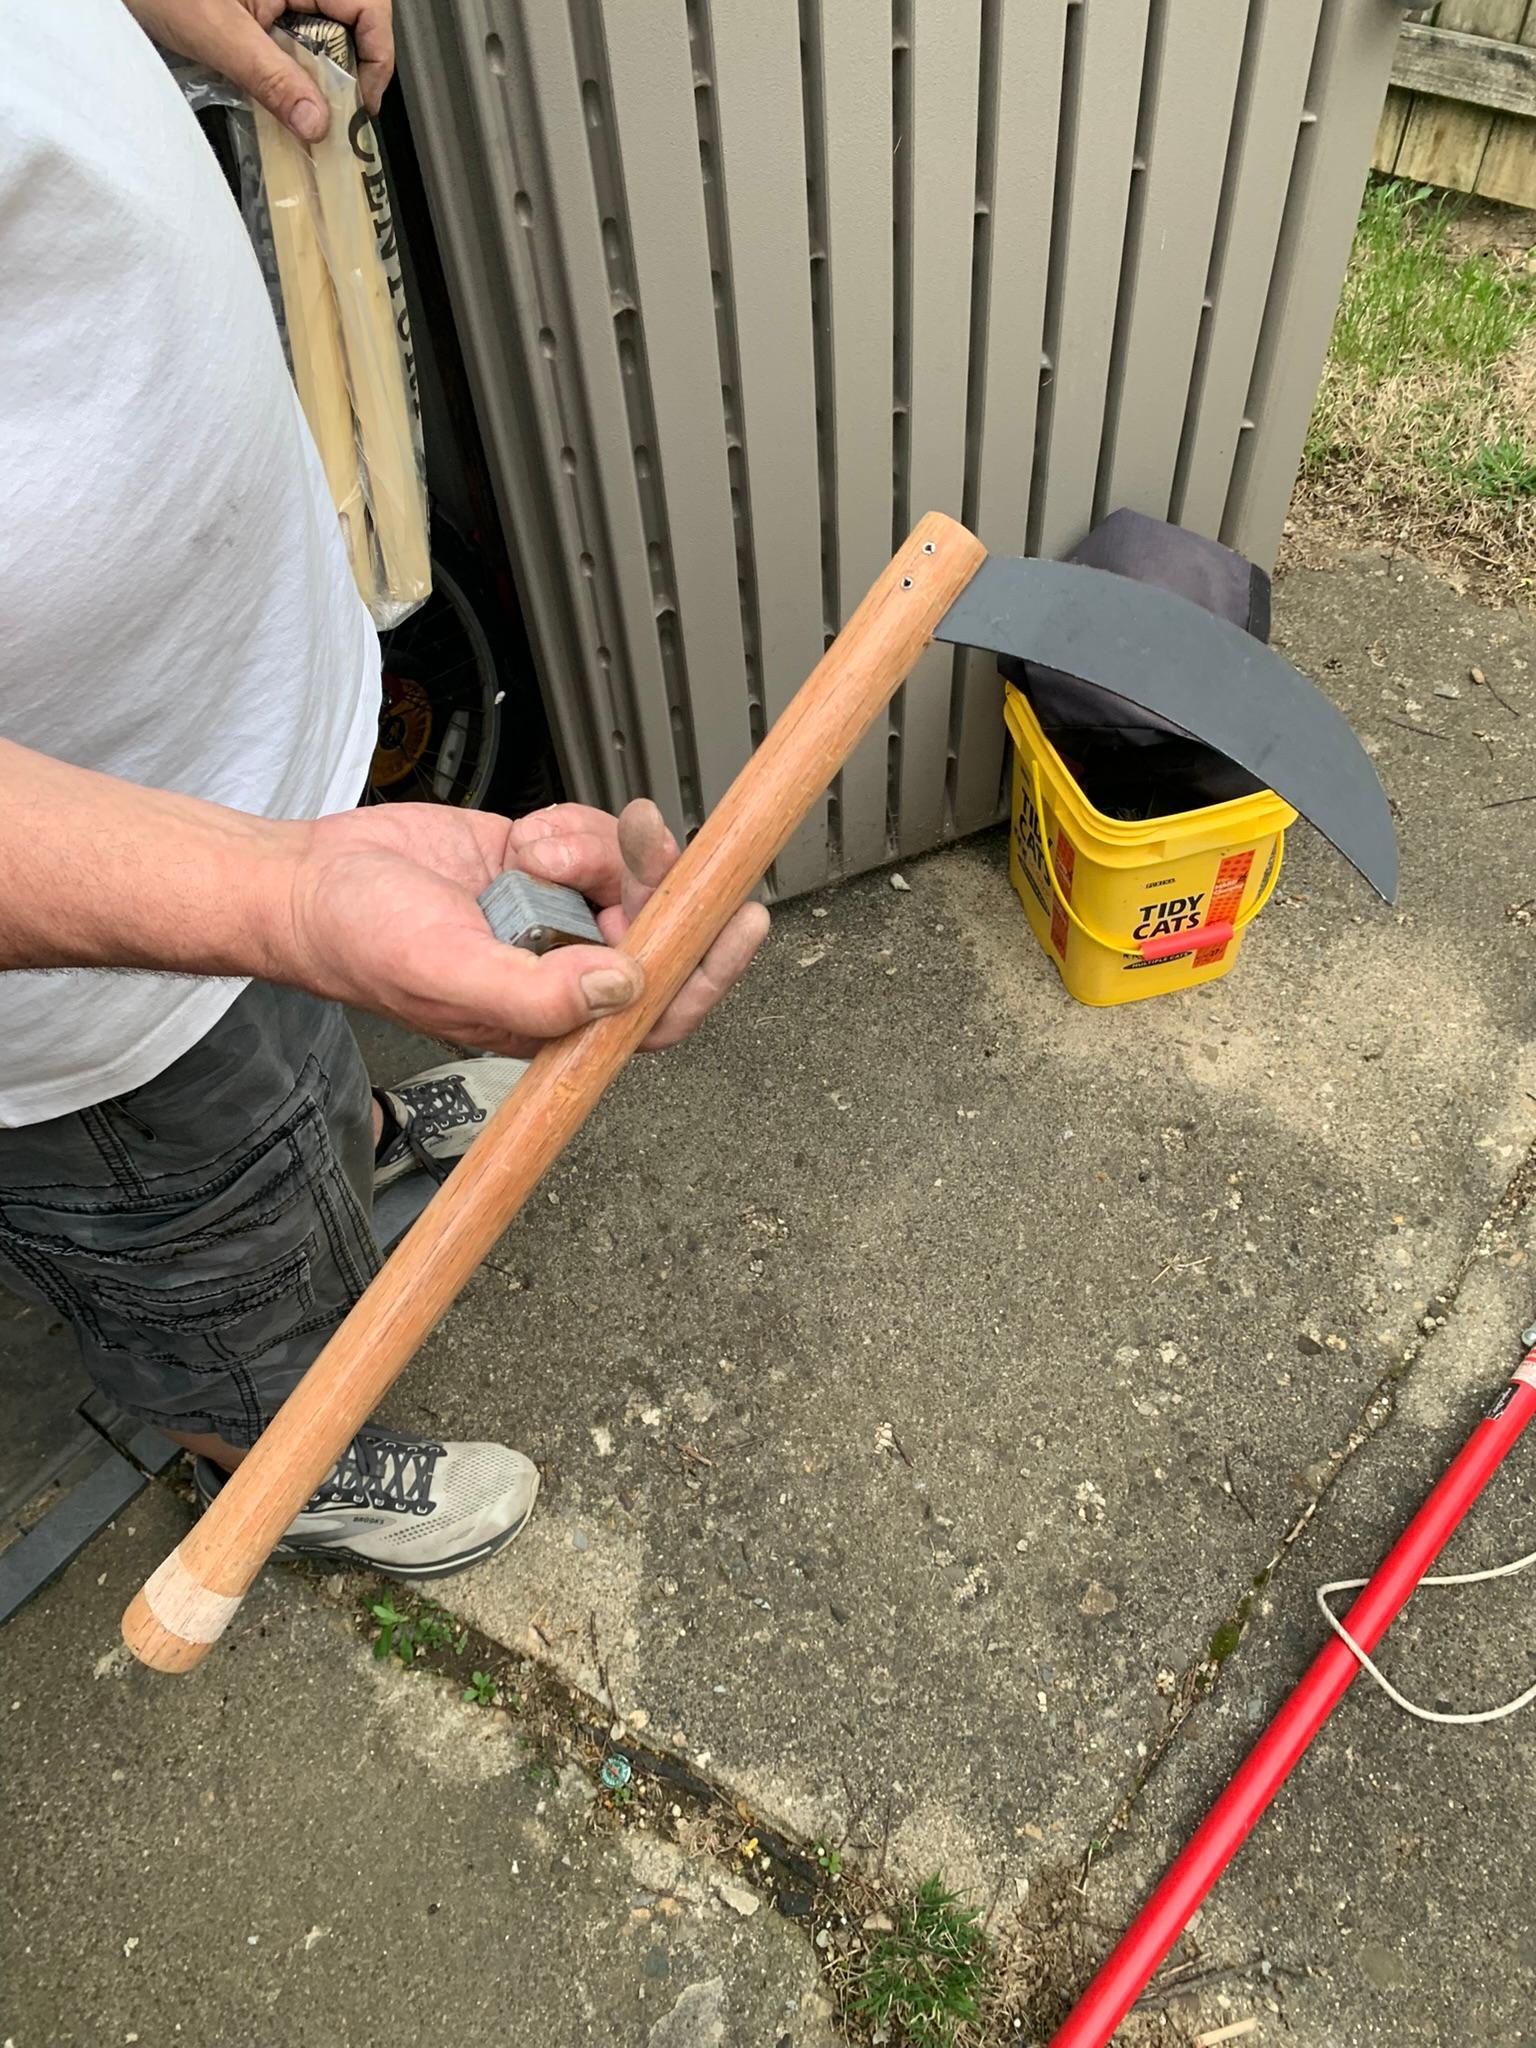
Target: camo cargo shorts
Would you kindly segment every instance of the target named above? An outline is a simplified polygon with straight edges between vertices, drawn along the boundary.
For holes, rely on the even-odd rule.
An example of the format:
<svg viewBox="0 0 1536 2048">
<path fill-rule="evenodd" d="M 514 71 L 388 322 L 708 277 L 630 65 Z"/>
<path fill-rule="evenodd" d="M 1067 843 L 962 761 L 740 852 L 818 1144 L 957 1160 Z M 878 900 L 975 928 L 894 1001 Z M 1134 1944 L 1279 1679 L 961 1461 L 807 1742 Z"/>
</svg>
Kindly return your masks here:
<svg viewBox="0 0 1536 2048">
<path fill-rule="evenodd" d="M 252 1444 L 376 1271 L 381 1260 L 370 1222 L 373 1149 L 369 1081 L 342 1009 L 306 994 L 253 982 L 202 1041 L 146 1086 L 82 1111 L 20 1129 L 0 1129 L 0 1282 L 72 1323 L 85 1366 L 106 1394 L 134 1416 L 179 1433 L 215 1433 L 237 1446 Z"/>
</svg>

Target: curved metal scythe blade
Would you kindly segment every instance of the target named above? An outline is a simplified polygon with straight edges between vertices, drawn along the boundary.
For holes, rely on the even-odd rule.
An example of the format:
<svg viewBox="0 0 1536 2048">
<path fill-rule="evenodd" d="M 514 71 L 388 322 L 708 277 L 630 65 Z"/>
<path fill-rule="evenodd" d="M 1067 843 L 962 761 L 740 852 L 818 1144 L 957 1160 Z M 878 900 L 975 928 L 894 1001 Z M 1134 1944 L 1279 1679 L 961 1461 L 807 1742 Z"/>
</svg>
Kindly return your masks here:
<svg viewBox="0 0 1536 2048">
<path fill-rule="evenodd" d="M 1346 721 L 1310 682 L 1262 642 L 1179 595 L 1110 572 L 1080 565 L 990 555 L 934 632 L 939 640 L 1022 658 L 1079 678 L 1164 719 L 1248 770 L 1316 827 L 1386 901 L 1395 901 L 1399 866 L 1391 812 L 1374 765 Z"/>
</svg>

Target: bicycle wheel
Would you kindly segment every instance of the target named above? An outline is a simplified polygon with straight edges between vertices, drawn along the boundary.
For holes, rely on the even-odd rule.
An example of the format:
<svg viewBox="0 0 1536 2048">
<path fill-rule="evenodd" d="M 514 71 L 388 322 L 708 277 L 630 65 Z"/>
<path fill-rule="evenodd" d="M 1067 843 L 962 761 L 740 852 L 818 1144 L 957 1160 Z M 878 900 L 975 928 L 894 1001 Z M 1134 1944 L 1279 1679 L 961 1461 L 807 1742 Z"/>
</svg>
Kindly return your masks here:
<svg viewBox="0 0 1536 2048">
<path fill-rule="evenodd" d="M 367 802 L 427 801 L 478 809 L 483 803 L 493 778 L 502 726 L 501 703 L 506 691 L 492 645 L 465 585 L 434 546 L 432 595 L 408 620 L 380 636 L 383 690 L 378 739 L 368 777 Z"/>
</svg>

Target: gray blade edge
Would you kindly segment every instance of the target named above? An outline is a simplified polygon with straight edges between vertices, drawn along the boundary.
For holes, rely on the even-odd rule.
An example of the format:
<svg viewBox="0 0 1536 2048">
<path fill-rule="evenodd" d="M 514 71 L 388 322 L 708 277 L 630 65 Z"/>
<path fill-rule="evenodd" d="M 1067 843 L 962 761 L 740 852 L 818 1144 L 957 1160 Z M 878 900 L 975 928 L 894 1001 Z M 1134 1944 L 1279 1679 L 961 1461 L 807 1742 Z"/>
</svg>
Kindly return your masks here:
<svg viewBox="0 0 1536 2048">
<path fill-rule="evenodd" d="M 937 640 L 1023 658 L 1080 678 L 1167 720 L 1250 771 L 1320 831 L 1386 901 L 1396 900 L 1398 859 L 1391 812 L 1375 766 L 1346 720 L 1307 679 L 1262 642 L 1183 597 L 1100 569 L 1048 561 L 989 556 L 934 631 Z"/>
</svg>

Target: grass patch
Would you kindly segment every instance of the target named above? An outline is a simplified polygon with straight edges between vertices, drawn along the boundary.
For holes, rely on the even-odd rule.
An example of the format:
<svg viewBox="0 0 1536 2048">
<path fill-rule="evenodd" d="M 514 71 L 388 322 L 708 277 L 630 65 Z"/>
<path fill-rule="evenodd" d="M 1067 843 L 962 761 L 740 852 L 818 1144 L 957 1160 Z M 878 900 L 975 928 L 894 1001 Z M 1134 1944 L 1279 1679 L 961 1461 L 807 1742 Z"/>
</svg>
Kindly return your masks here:
<svg viewBox="0 0 1536 2048">
<path fill-rule="evenodd" d="M 951 2048 L 961 2028 L 977 2020 L 991 1946 L 977 1913 L 948 1891 L 937 1874 L 925 1881 L 901 1913 L 897 1928 L 874 1945 L 849 2005 L 852 2015 L 905 2048 Z"/>
<path fill-rule="evenodd" d="M 1485 250 L 1458 254 L 1451 230 L 1465 208 L 1460 201 L 1394 180 L 1374 181 L 1366 193 L 1332 339 L 1332 365 L 1365 372 L 1375 383 L 1408 369 L 1438 364 L 1467 369 L 1494 364 L 1507 353 L 1536 316 L 1530 281 Z"/>
<path fill-rule="evenodd" d="M 1468 473 L 1468 486 L 1481 495 L 1496 499 L 1536 497 L 1536 445 L 1513 435 L 1502 435 L 1498 441 L 1480 446 L 1473 457 Z"/>
<path fill-rule="evenodd" d="M 1504 595 L 1530 597 L 1536 590 L 1536 281 L 1521 250 L 1467 247 L 1457 231 L 1467 203 L 1397 181 L 1376 179 L 1367 190 L 1319 396 L 1305 447 L 1296 512 L 1300 521 L 1364 543 L 1394 542 L 1430 557 L 1466 562 L 1493 575 Z"/>
</svg>

